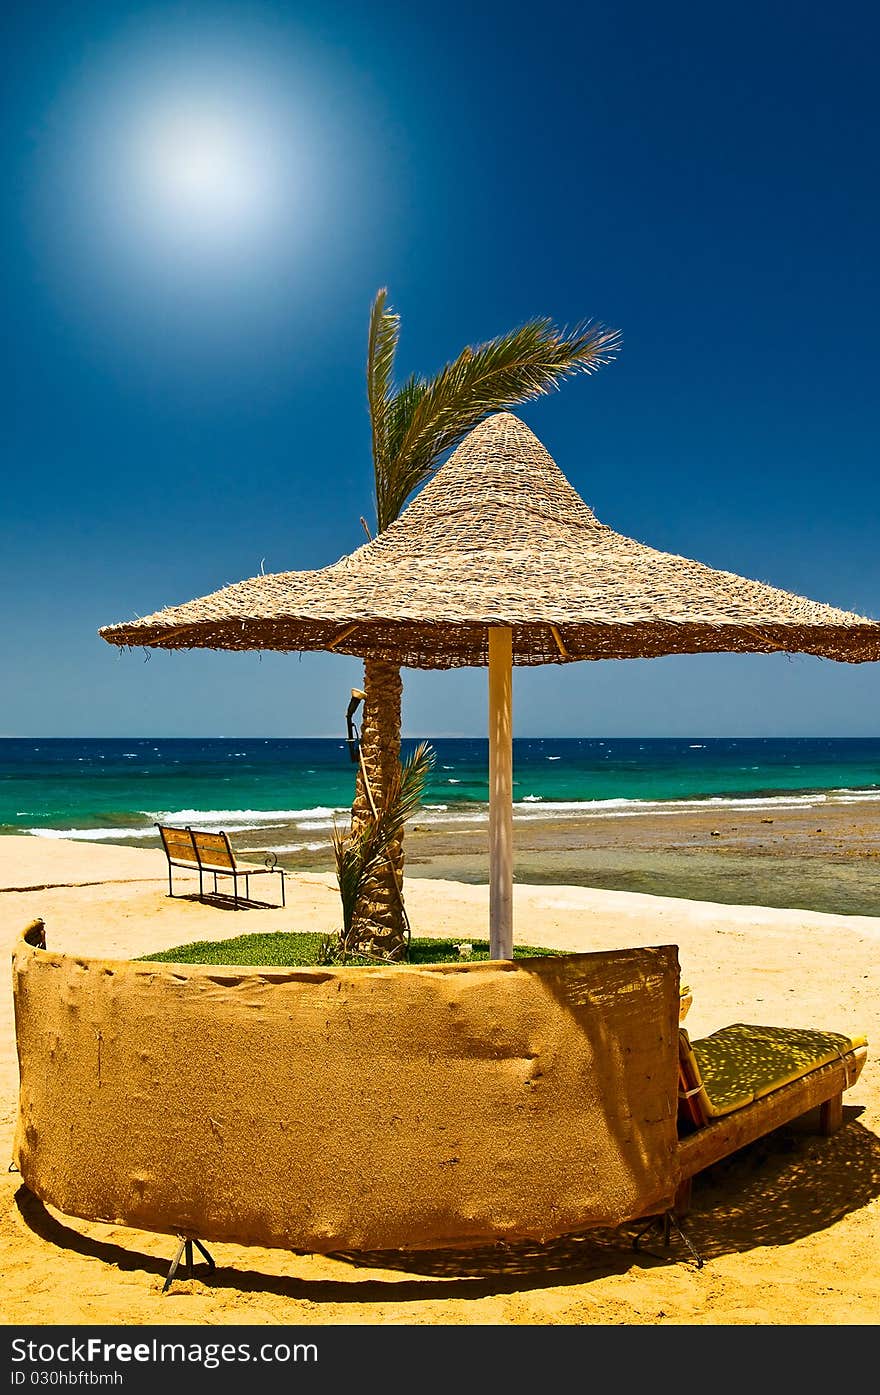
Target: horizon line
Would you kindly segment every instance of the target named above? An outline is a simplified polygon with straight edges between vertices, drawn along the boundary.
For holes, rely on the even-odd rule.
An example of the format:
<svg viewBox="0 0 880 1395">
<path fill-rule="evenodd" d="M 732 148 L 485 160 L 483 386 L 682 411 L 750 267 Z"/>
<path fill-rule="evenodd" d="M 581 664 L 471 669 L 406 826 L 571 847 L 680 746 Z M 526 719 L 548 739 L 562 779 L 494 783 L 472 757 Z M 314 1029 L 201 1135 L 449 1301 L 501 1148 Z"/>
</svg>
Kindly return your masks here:
<svg viewBox="0 0 880 1395">
<path fill-rule="evenodd" d="M 807 734 L 751 733 L 708 734 L 697 732 L 674 734 L 641 733 L 625 734 L 515 734 L 512 741 L 525 740 L 685 740 L 698 739 L 702 741 L 737 740 L 880 740 L 880 733 L 835 734 L 826 732 Z M 301 740 L 336 741 L 347 745 L 347 737 L 342 733 L 327 733 L 298 736 L 294 735 L 220 734 L 170 734 L 134 733 L 101 735 L 91 734 L 20 734 L 0 733 L 0 741 L 78 741 L 101 740 L 135 741 L 202 740 L 246 741 Z M 488 741 L 488 735 L 446 732 L 429 734 L 403 732 L 400 739 L 404 741 L 457 740 Z"/>
</svg>

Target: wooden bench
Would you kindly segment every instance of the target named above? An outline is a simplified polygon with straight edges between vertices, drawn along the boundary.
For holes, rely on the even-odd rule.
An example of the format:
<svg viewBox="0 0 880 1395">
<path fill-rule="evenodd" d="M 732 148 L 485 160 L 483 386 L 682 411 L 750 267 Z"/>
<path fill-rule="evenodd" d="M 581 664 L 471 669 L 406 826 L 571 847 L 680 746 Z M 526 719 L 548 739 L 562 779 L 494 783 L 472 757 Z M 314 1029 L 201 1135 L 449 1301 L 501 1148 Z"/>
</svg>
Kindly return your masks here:
<svg viewBox="0 0 880 1395">
<path fill-rule="evenodd" d="M 178 867 L 197 872 L 199 877 L 199 897 L 205 897 L 204 879 L 206 872 L 213 877 L 213 895 L 222 895 L 218 888 L 218 876 L 231 877 L 233 882 L 232 900 L 237 909 L 239 902 L 239 877 L 244 879 L 245 892 L 244 899 L 250 900 L 249 880 L 252 876 L 274 873 L 281 878 L 281 906 L 285 905 L 284 869 L 278 866 L 275 854 L 267 854 L 264 866 L 255 866 L 238 862 L 225 831 L 213 832 L 195 830 L 188 826 L 181 828 L 156 824 L 168 860 L 169 896 L 173 896 L 172 867 Z"/>
</svg>

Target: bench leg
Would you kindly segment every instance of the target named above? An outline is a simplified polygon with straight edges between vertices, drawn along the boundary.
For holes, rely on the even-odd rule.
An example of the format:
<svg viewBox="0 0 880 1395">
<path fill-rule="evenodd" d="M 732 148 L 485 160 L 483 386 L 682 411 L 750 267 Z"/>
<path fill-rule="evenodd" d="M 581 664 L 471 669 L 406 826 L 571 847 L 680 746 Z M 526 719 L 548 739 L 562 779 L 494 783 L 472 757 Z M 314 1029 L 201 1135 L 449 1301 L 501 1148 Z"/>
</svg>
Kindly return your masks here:
<svg viewBox="0 0 880 1395">
<path fill-rule="evenodd" d="M 169 897 L 173 897 L 173 893 L 172 870 L 169 862 L 168 874 L 169 882 Z"/>
<path fill-rule="evenodd" d="M 842 1092 L 821 1104 L 819 1114 L 819 1130 L 822 1135 L 829 1136 L 836 1132 L 843 1124 L 843 1097 Z"/>
<path fill-rule="evenodd" d="M 281 895 L 282 897 L 281 904 L 283 908 L 285 905 L 285 881 L 284 872 L 282 871 L 280 872 L 281 882 Z"/>
</svg>

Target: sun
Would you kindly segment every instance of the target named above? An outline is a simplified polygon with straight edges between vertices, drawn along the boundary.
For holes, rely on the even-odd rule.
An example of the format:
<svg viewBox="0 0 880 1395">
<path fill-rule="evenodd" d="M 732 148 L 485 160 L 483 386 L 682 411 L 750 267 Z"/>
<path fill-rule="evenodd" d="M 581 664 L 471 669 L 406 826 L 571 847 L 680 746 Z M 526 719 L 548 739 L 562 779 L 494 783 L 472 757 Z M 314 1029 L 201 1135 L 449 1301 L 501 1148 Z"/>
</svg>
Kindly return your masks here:
<svg viewBox="0 0 880 1395">
<path fill-rule="evenodd" d="M 110 45 L 57 102 L 45 164 L 46 233 L 67 295 L 74 286 L 88 286 L 87 310 L 92 316 L 101 303 L 118 321 L 123 304 L 158 322 L 184 304 L 215 322 L 225 307 L 239 313 L 246 304 L 256 315 L 275 305 L 282 278 L 299 275 L 307 255 L 324 254 L 315 231 L 338 197 L 330 178 L 335 156 L 350 160 L 352 147 L 341 142 L 329 120 L 327 89 L 307 57 L 281 42 L 269 53 L 262 30 L 257 37 L 245 27 L 234 43 L 230 32 L 198 43 L 183 35 Z"/>
<path fill-rule="evenodd" d="M 257 226 L 271 210 L 274 192 L 268 145 L 246 113 L 207 109 L 182 103 L 141 116 L 133 143 L 133 174 L 144 201 L 157 223 L 165 223 L 171 231 L 198 227 L 208 231 L 232 233 Z"/>
</svg>

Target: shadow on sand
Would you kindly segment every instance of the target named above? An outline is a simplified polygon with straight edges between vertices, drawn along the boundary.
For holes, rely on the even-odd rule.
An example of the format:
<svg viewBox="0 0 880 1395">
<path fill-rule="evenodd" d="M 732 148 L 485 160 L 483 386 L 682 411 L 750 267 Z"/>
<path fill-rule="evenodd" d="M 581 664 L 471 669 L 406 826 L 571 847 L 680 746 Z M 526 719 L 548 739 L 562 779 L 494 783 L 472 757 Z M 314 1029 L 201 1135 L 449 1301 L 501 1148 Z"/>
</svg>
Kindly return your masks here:
<svg viewBox="0 0 880 1395">
<path fill-rule="evenodd" d="M 826 1228 L 880 1196 L 880 1140 L 857 1122 L 861 1108 L 844 1109 L 844 1128 L 828 1139 L 806 1133 L 810 1117 L 774 1131 L 695 1178 L 691 1210 L 686 1221 L 688 1237 L 704 1261 L 761 1247 L 785 1245 Z M 592 1230 L 546 1243 L 524 1242 L 463 1249 L 337 1253 L 327 1257 L 350 1265 L 358 1273 L 356 1279 L 301 1278 L 219 1265 L 213 1272 L 198 1263 L 193 1274 L 209 1288 L 268 1293 L 315 1302 L 353 1303 L 424 1300 L 430 1298 L 479 1298 L 519 1291 L 578 1284 L 644 1267 L 691 1261 L 691 1256 L 674 1234 L 667 1252 L 654 1243 L 647 1249 L 632 1250 L 640 1224 L 612 1230 Z M 63 1251 L 82 1254 L 124 1271 L 137 1271 L 166 1277 L 175 1246 L 170 1236 L 167 1259 L 85 1235 L 52 1214 L 24 1185 L 15 1194 L 22 1221 L 41 1239 Z M 363 1270 L 383 1270 L 413 1276 L 408 1279 L 361 1278 Z"/>
<path fill-rule="evenodd" d="M 208 905 L 220 910 L 237 912 L 251 910 L 264 910 L 268 909 L 284 911 L 285 907 L 279 903 L 245 898 L 240 894 L 236 902 L 231 894 L 220 892 L 206 891 L 202 893 L 175 893 L 173 899 L 177 901 L 185 901 L 196 904 Z"/>
</svg>

